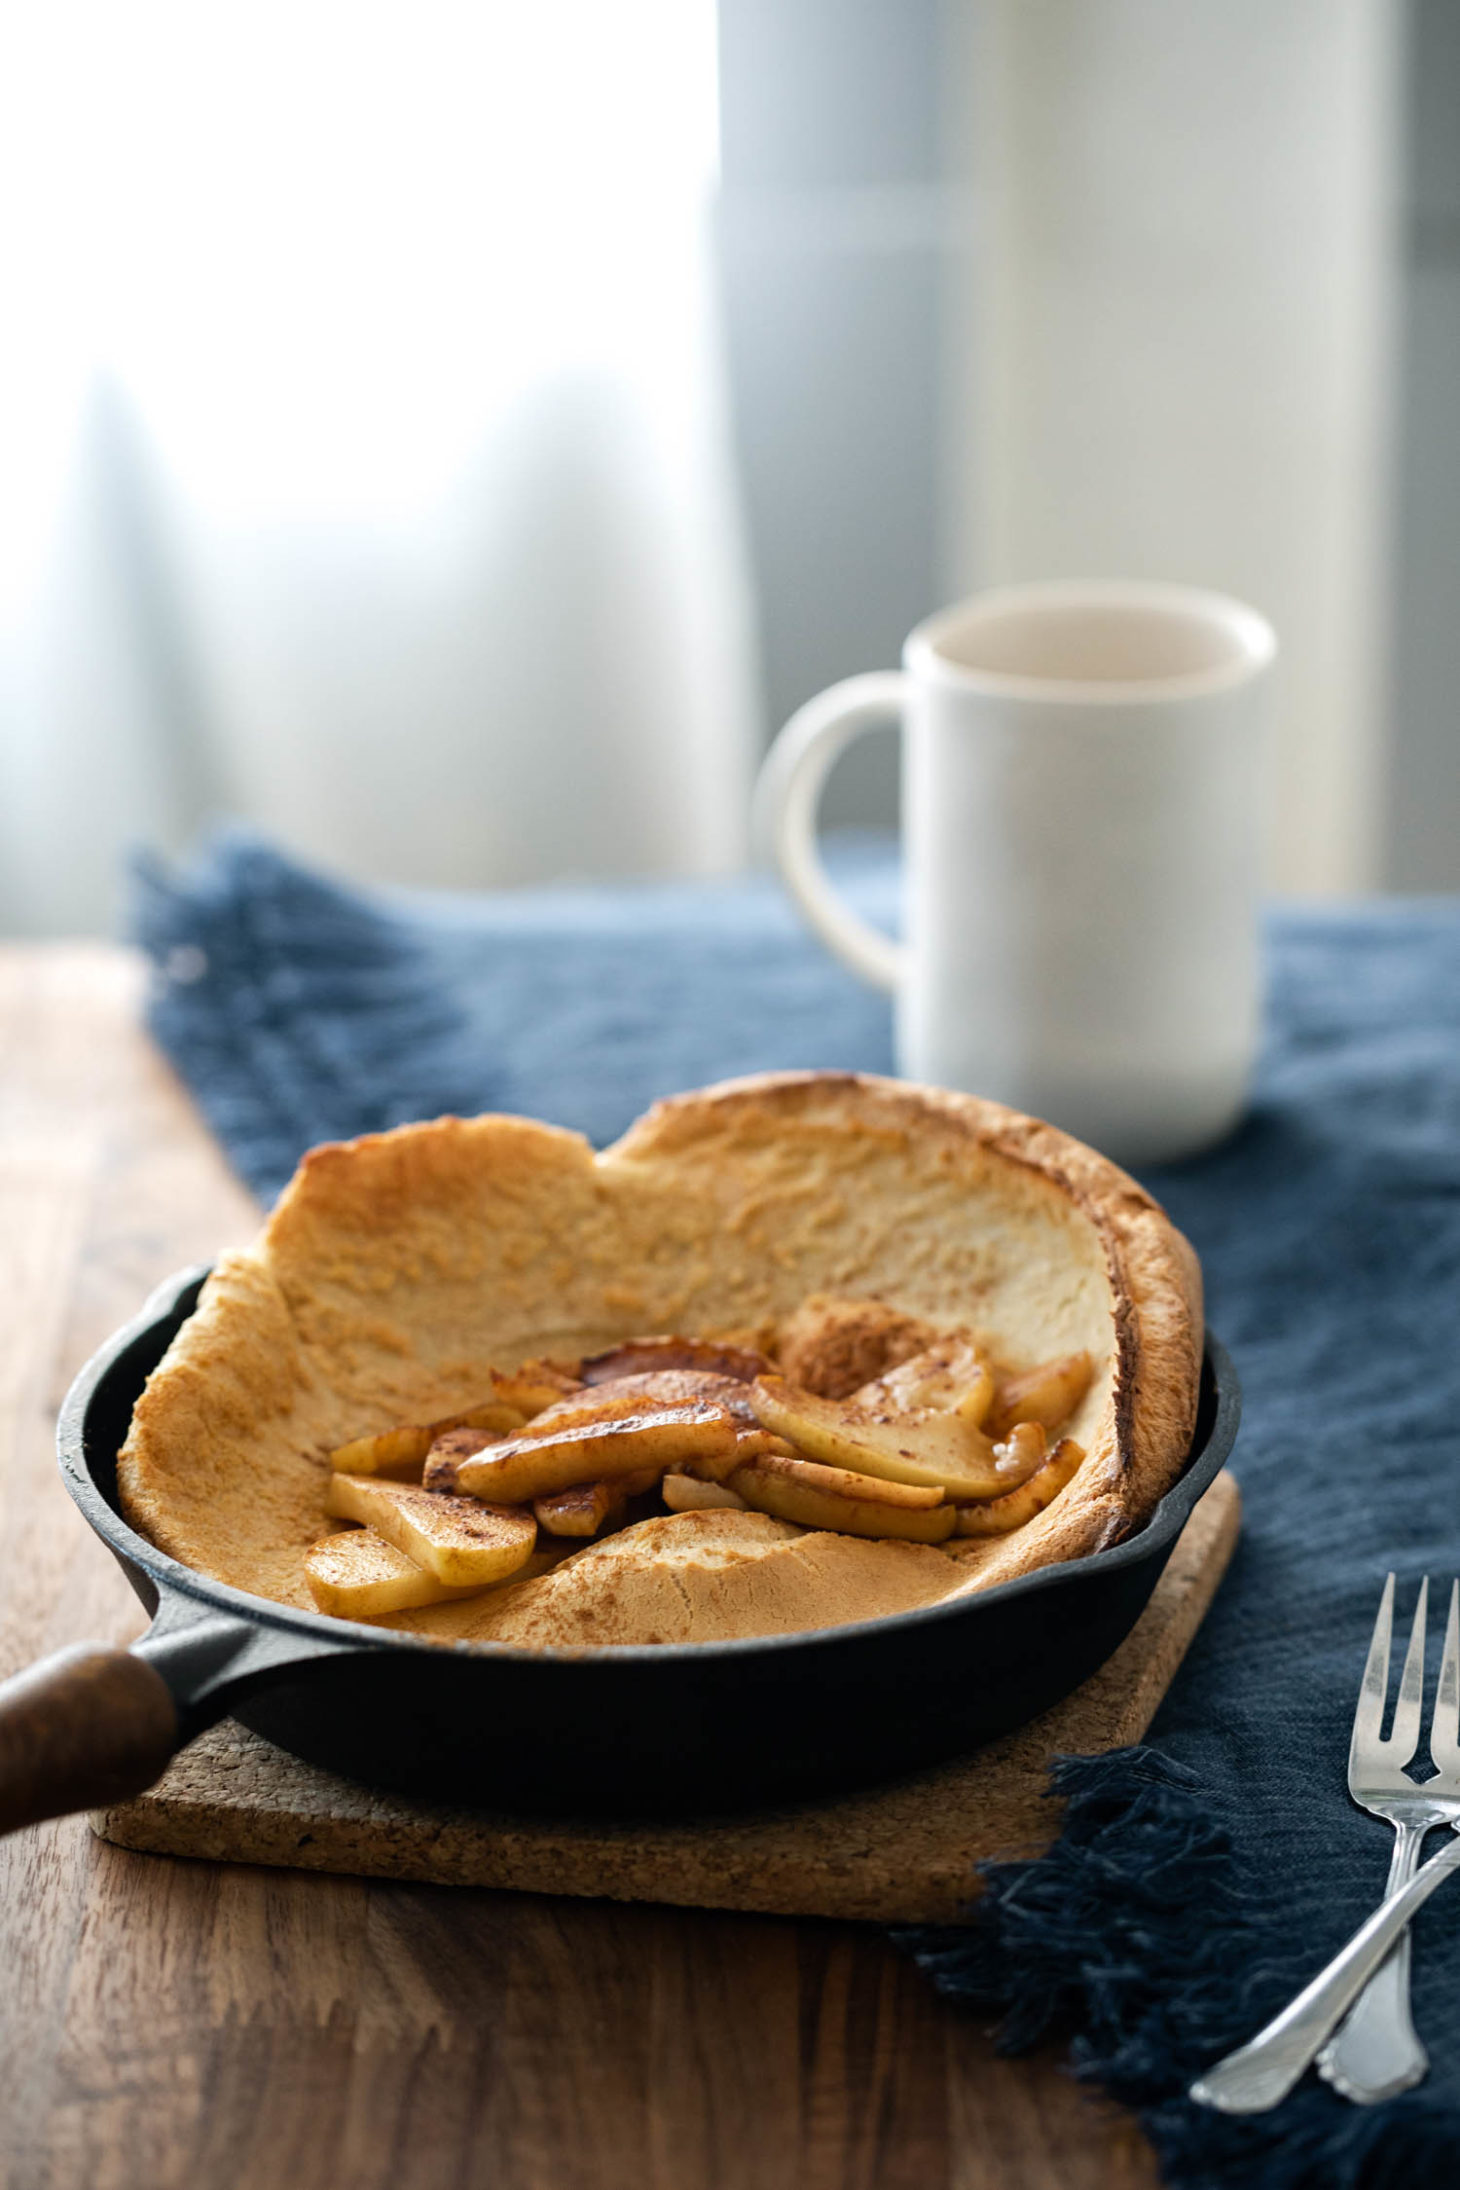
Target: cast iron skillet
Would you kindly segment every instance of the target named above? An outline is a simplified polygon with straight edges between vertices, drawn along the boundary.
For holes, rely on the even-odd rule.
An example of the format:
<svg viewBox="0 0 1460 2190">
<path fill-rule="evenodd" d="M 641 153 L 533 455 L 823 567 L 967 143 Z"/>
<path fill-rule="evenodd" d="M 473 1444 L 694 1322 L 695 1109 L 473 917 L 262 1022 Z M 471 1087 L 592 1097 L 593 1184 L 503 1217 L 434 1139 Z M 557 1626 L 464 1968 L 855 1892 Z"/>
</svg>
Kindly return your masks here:
<svg viewBox="0 0 1460 2190">
<path fill-rule="evenodd" d="M 283 1607 L 206 1579 L 159 1552 L 120 1517 L 115 1460 L 144 1381 L 196 1303 L 205 1270 L 171 1279 L 80 1373 L 66 1400 L 57 1429 L 61 1469 L 72 1498 L 117 1558 L 154 1621 L 131 1651 L 84 1646 L 60 1653 L 0 1688 L 0 1829 L 126 1798 L 153 1783 L 177 1749 L 226 1714 L 304 1759 L 368 1783 L 434 1798 L 503 1807 L 625 1814 L 730 1808 L 798 1798 L 924 1766 L 1013 1728 L 1083 1682 L 1121 1643 L 1141 1612 L 1192 1509 L 1225 1460 L 1237 1431 L 1241 1396 L 1227 1353 L 1207 1337 L 1197 1429 L 1187 1469 L 1143 1530 L 1112 1549 L 1035 1572 L 967 1599 L 828 1631 L 710 1645 L 526 1651 L 495 1645 L 443 1647 L 406 1634 Z"/>
</svg>

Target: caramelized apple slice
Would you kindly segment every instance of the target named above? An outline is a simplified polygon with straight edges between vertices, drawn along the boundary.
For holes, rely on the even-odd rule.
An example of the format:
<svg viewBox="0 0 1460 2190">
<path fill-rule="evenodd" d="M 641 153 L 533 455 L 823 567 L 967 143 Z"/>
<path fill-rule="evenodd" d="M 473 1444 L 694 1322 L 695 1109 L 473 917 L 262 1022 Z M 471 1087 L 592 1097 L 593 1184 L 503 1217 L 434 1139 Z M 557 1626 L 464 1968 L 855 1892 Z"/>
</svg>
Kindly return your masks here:
<svg viewBox="0 0 1460 2190">
<path fill-rule="evenodd" d="M 746 1501 L 724 1483 L 701 1479 L 679 1470 L 671 1470 L 662 1479 L 661 1492 L 665 1505 L 672 1511 L 678 1512 L 722 1508 L 746 1510 Z"/>
<path fill-rule="evenodd" d="M 1082 1447 L 1072 1439 L 1061 1440 L 1045 1462 L 1018 1488 L 991 1500 L 957 1507 L 956 1533 L 961 1537 L 990 1537 L 1006 1534 L 1028 1522 L 1049 1505 L 1067 1485 L 1086 1456 Z"/>
<path fill-rule="evenodd" d="M 563 1432 L 597 1428 L 607 1430 L 627 1418 L 656 1410 L 646 1405 L 637 1389 L 567 1399 L 542 1413 L 530 1435 L 536 1442 Z M 500 1441 L 466 1429 L 448 1431 L 434 1441 L 424 1469 L 424 1485 L 431 1490 L 457 1492 L 462 1486 L 457 1464 Z M 625 1475 L 622 1486 L 626 1497 L 652 1487 L 662 1472 L 662 1464 L 649 1464 Z M 625 1379 L 625 1386 L 680 1384 L 679 1376 Z M 687 1395 L 673 1388 L 668 1395 L 671 1406 L 656 1411 L 680 1413 Z M 721 1378 L 690 1378 L 691 1386 L 721 1384 Z M 746 1434 L 757 1433 L 753 1414 L 745 1407 Z"/>
<path fill-rule="evenodd" d="M 748 1384 L 773 1366 L 767 1358 L 751 1349 L 668 1336 L 633 1339 L 581 1362 L 579 1372 L 582 1382 L 597 1387 L 627 1376 L 669 1370 L 699 1371 Z"/>
<path fill-rule="evenodd" d="M 655 1371 L 627 1373 L 604 1386 L 583 1389 L 560 1400 L 533 1420 L 532 1435 L 599 1421 L 607 1421 L 632 1413 L 706 1403 L 725 1409 L 749 1431 L 757 1427 L 747 1383 L 710 1371 L 687 1369 L 664 1369 Z"/>
<path fill-rule="evenodd" d="M 460 1491 L 460 1482 L 457 1478 L 457 1461 L 468 1461 L 475 1452 L 485 1452 L 489 1445 L 500 1445 L 500 1437 L 486 1437 L 478 1430 L 448 1430 L 431 1445 L 422 1481 L 429 1491 Z M 637 1498 L 642 1491 L 651 1491 L 663 1472 L 663 1467 L 641 1467 L 618 1482 L 617 1487 L 626 1498 Z M 764 1430 L 745 1430 L 746 1437 L 764 1437 Z M 593 1415 L 593 1421 L 600 1421 L 600 1415 Z"/>
<path fill-rule="evenodd" d="M 982 1425 L 995 1395 L 993 1376 L 970 1336 L 959 1333 L 893 1367 L 881 1377 L 859 1388 L 851 1397 L 851 1404 L 873 1415 L 903 1415 L 929 1410 L 953 1413 L 977 1427 Z"/>
<path fill-rule="evenodd" d="M 345 1443 L 329 1453 L 330 1464 L 339 1472 L 419 1481 L 421 1469 L 434 1443 L 446 1432 L 463 1427 L 478 1428 L 494 1436 L 507 1436 L 543 1411 L 584 1388 L 568 1366 L 545 1358 L 526 1362 L 513 1371 L 486 1371 L 491 1395 L 469 1407 L 427 1424 L 402 1426 Z"/>
<path fill-rule="evenodd" d="M 454 1463 L 453 1477 L 460 1489 L 475 1497 L 511 1504 L 541 1497 L 578 1483 L 621 1478 L 652 1468 L 656 1475 L 682 1459 L 709 1458 L 734 1450 L 737 1423 L 725 1409 L 703 1403 L 672 1409 L 643 1409 L 607 1419 L 599 1418 L 538 1433 L 531 1431 Z"/>
<path fill-rule="evenodd" d="M 432 1458 L 442 1454 L 457 1460 L 473 1455 L 502 1440 L 491 1433 L 467 1426 L 455 1426 L 443 1430 L 433 1441 L 427 1461 L 428 1470 Z"/>
<path fill-rule="evenodd" d="M 808 1456 L 835 1466 L 901 1483 L 929 1486 L 966 1498 L 995 1495 L 1010 1487 L 1009 1474 L 999 1469 L 990 1440 L 971 1422 L 958 1414 L 936 1411 L 904 1415 L 885 1409 L 867 1410 L 852 1400 L 832 1401 L 793 1387 L 778 1377 L 759 1378 L 750 1393 L 759 1422 Z"/>
<path fill-rule="evenodd" d="M 445 1584 L 370 1527 L 358 1527 L 339 1532 L 314 1544 L 304 1556 L 304 1572 L 312 1595 L 320 1610 L 335 1617 L 362 1619 L 477 1594 L 481 1585 L 452 1586 Z"/>
<path fill-rule="evenodd" d="M 527 1416 L 522 1409 L 493 1399 L 428 1425 L 408 1425 L 352 1441 L 330 1451 L 330 1465 L 339 1472 L 419 1481 L 422 1466 L 434 1441 L 445 1432 L 466 1425 L 492 1435 L 504 1435 L 523 1426 Z"/>
<path fill-rule="evenodd" d="M 765 1454 L 795 1457 L 795 1449 L 784 1439 L 752 1422 L 747 1426 L 736 1416 L 736 1440 L 731 1450 L 715 1456 L 700 1458 L 686 1463 L 686 1471 L 705 1481 L 725 1482 L 736 1467 Z"/>
<path fill-rule="evenodd" d="M 342 1472 L 406 1479 L 417 1479 L 435 1434 L 431 1425 L 409 1425 L 353 1440 L 332 1450 L 328 1456 L 332 1469 Z"/>
<path fill-rule="evenodd" d="M 1089 1353 L 1082 1351 L 1052 1360 L 1020 1374 L 1000 1380 L 990 1418 L 985 1425 L 994 1437 L 1003 1437 L 1020 1422 L 1038 1422 L 1051 1431 L 1069 1418 L 1084 1396 L 1091 1379 L 1093 1367 Z"/>
<path fill-rule="evenodd" d="M 750 1466 L 767 1465 L 772 1456 L 777 1464 L 769 1472 L 785 1481 L 799 1483 L 826 1495 L 864 1502 L 894 1510 L 927 1512 L 944 1504 L 943 1492 L 931 1486 L 915 1486 L 832 1467 L 795 1455 L 787 1457 L 767 1455 L 765 1462 L 746 1463 Z"/>
<path fill-rule="evenodd" d="M 635 1387 L 642 1381 L 658 1383 L 659 1379 L 624 1379 L 625 1389 L 612 1388 L 596 1390 L 585 1387 L 556 1401 L 523 1429 L 523 1438 L 540 1439 L 583 1427 L 608 1426 L 623 1418 L 644 1412 L 651 1403 Z M 661 1405 L 677 1406 L 688 1402 L 693 1395 L 675 1390 Z"/>
<path fill-rule="evenodd" d="M 957 1512 L 935 1490 L 852 1473 L 801 1459 L 767 1455 L 736 1470 L 729 1486 L 754 1509 L 811 1528 L 871 1538 L 889 1538 L 939 1544 L 952 1534 Z"/>
<path fill-rule="evenodd" d="M 521 1568 L 533 1550 L 537 1525 L 532 1515 L 511 1504 L 485 1506 L 472 1498 L 457 1497 L 370 1477 L 333 1474 L 326 1491 L 326 1511 L 334 1517 L 361 1521 L 443 1582 L 454 1587 L 482 1586 L 506 1577 Z"/>
<path fill-rule="evenodd" d="M 794 1449 L 786 1440 L 756 1426 L 743 1427 L 737 1418 L 735 1443 L 726 1451 L 709 1457 L 688 1458 L 678 1464 L 678 1471 L 707 1483 L 724 1484 L 736 1468 L 766 1454 L 788 1457 L 798 1457 Z"/>
<path fill-rule="evenodd" d="M 304 1557 L 305 1574 L 318 1609 L 339 1618 L 370 1619 L 432 1604 L 482 1595 L 487 1589 L 530 1580 L 550 1571 L 576 1548 L 562 1539 L 533 1551 L 520 1567 L 494 1584 L 446 1585 L 370 1528 L 352 1527 L 319 1541 Z"/>
<path fill-rule="evenodd" d="M 738 1426 L 734 1455 L 736 1464 L 741 1464 L 765 1454 L 787 1457 L 800 1457 L 793 1446 L 784 1438 L 764 1428 L 742 1428 Z"/>
<path fill-rule="evenodd" d="M 534 1499 L 533 1508 L 539 1527 L 553 1535 L 564 1537 L 591 1538 L 607 1523 L 622 1514 L 627 1503 L 628 1491 L 626 1482 L 599 1481 L 580 1484 Z"/>
<path fill-rule="evenodd" d="M 483 1449 L 481 1445 L 473 1445 L 468 1452 L 456 1449 L 451 1441 L 444 1437 L 433 1445 L 426 1461 L 420 1486 L 433 1495 L 462 1495 L 458 1471 L 462 1460 Z"/>
<path fill-rule="evenodd" d="M 1005 1440 L 995 1446 L 995 1460 L 1008 1488 L 1012 1489 L 1026 1480 L 1044 1464 L 1049 1454 L 1048 1436 L 1042 1424 L 1035 1422 L 1024 1422 L 1015 1425 Z"/>
</svg>

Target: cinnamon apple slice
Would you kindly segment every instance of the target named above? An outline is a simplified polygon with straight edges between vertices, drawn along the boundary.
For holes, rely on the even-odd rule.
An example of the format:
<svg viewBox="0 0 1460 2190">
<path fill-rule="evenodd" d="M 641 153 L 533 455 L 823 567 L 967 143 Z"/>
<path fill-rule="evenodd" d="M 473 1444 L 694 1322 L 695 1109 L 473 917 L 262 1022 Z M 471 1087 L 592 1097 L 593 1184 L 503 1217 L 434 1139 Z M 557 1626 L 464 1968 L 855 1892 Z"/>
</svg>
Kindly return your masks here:
<svg viewBox="0 0 1460 2190">
<path fill-rule="evenodd" d="M 663 1368 L 650 1371 L 626 1371 L 604 1386 L 584 1388 L 566 1396 L 533 1420 L 532 1435 L 545 1435 L 548 1431 L 655 1409 L 708 1403 L 726 1410 L 748 1431 L 758 1427 L 750 1401 L 748 1381 L 697 1368 Z"/>
<path fill-rule="evenodd" d="M 1082 1351 L 1053 1359 L 1020 1374 L 1000 1379 L 991 1414 L 985 1425 L 994 1437 L 1004 1437 L 1020 1422 L 1037 1422 L 1050 1431 L 1068 1419 L 1083 1398 L 1092 1378 L 1093 1366 L 1089 1352 Z"/>
<path fill-rule="evenodd" d="M 725 1483 L 699 1478 L 681 1470 L 671 1470 L 664 1475 L 660 1488 L 664 1504 L 673 1512 L 720 1509 L 747 1510 L 746 1501 Z"/>
<path fill-rule="evenodd" d="M 304 1556 L 304 1571 L 318 1609 L 332 1616 L 350 1619 L 370 1619 L 438 1603 L 479 1596 L 490 1588 L 532 1579 L 550 1570 L 575 1548 L 564 1540 L 533 1551 L 521 1566 L 495 1584 L 447 1585 L 369 1527 L 355 1526 L 320 1540 Z"/>
<path fill-rule="evenodd" d="M 593 1537 L 609 1522 L 618 1518 L 624 1511 L 629 1493 L 627 1481 L 602 1480 L 577 1485 L 534 1499 L 533 1510 L 540 1528 L 555 1536 L 585 1539 Z"/>
<path fill-rule="evenodd" d="M 364 1619 L 478 1594 L 482 1584 L 447 1585 L 370 1527 L 353 1527 L 321 1539 L 304 1554 L 304 1573 L 318 1609 L 335 1617 Z"/>
<path fill-rule="evenodd" d="M 404 1425 L 350 1441 L 329 1452 L 330 1465 L 339 1472 L 417 1481 L 431 1447 L 445 1432 L 464 1427 L 480 1429 L 494 1436 L 508 1435 L 553 1405 L 582 1390 L 580 1382 L 566 1366 L 549 1359 L 528 1361 L 512 1372 L 486 1371 L 492 1390 L 481 1402 L 427 1424 Z"/>
<path fill-rule="evenodd" d="M 482 1586 L 504 1578 L 522 1567 L 533 1550 L 538 1526 L 531 1513 L 510 1505 L 485 1505 L 474 1498 L 458 1497 L 365 1476 L 333 1474 L 327 1488 L 325 1506 L 331 1516 L 362 1522 L 444 1583 L 456 1587 Z"/>
<path fill-rule="evenodd" d="M 873 1414 L 911 1414 L 929 1410 L 955 1413 L 977 1428 L 983 1425 L 994 1397 L 994 1378 L 972 1337 L 960 1333 L 906 1360 L 851 1394 L 851 1404 Z"/>
<path fill-rule="evenodd" d="M 871 1538 L 893 1538 L 930 1544 L 941 1543 L 953 1533 L 957 1512 L 935 1488 L 893 1482 L 802 1459 L 766 1455 L 736 1470 L 728 1485 L 750 1507 L 805 1527 Z"/>
<path fill-rule="evenodd" d="M 751 1402 L 760 1423 L 814 1460 L 895 1482 L 935 1488 L 966 1499 L 996 1496 L 1023 1479 L 1000 1465 L 991 1440 L 962 1413 L 933 1409 L 900 1414 L 887 1407 L 866 1408 L 855 1399 L 831 1401 L 792 1386 L 779 1377 L 764 1377 L 751 1386 Z"/>
<path fill-rule="evenodd" d="M 528 1417 L 521 1408 L 494 1399 L 429 1424 L 403 1426 L 351 1441 L 330 1451 L 330 1465 L 338 1472 L 418 1481 L 422 1467 L 434 1441 L 444 1433 L 464 1426 L 480 1430 L 488 1436 L 504 1435 L 523 1426 Z"/>
<path fill-rule="evenodd" d="M 673 1408 L 650 1408 L 562 1424 L 493 1444 L 452 1464 L 451 1481 L 470 1496 L 509 1505 L 546 1496 L 576 1484 L 633 1476 L 650 1469 L 656 1476 L 678 1460 L 712 1458 L 735 1451 L 737 1421 L 727 1410 L 705 1402 Z"/>
<path fill-rule="evenodd" d="M 1005 1535 L 1024 1525 L 1047 1507 L 1071 1481 L 1085 1457 L 1084 1449 L 1074 1440 L 1064 1438 L 1020 1487 L 992 1500 L 957 1506 L 956 1534 L 960 1537 L 992 1537 Z"/>
</svg>

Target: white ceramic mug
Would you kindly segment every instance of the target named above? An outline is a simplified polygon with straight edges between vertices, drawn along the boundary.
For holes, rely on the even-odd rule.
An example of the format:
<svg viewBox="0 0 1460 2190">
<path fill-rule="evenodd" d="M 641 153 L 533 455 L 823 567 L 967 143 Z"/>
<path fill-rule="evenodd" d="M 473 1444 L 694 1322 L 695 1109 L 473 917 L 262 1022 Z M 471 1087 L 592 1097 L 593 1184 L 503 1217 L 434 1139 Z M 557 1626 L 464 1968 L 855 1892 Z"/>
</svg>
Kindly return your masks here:
<svg viewBox="0 0 1460 2190">
<path fill-rule="evenodd" d="M 855 676 L 813 699 L 788 722 L 767 759 L 758 793 L 761 822 L 806 919 L 852 970 L 897 995 L 897 1069 L 911 1078 L 991 1096 L 1051 1121 L 1129 1165 L 1171 1160 L 1215 1142 L 1240 1118 L 1256 1054 L 1260 1009 L 1257 910 L 1262 813 L 1264 685 L 1277 645 L 1270 625 L 1252 609 L 1218 594 L 1168 585 L 1080 582 L 1006 587 L 933 615 L 907 639 L 902 672 Z M 862 731 L 899 714 L 904 724 L 905 944 L 895 944 L 853 914 L 830 885 L 816 846 L 816 809 L 824 778 L 840 750 Z"/>
</svg>

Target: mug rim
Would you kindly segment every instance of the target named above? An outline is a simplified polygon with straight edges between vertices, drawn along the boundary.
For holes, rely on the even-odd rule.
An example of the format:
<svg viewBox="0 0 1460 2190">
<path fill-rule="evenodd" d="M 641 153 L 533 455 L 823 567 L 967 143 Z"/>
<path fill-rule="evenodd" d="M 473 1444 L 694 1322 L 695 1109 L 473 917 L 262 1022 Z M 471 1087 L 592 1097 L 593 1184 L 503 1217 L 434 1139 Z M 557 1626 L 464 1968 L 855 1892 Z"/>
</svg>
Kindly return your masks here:
<svg viewBox="0 0 1460 2190">
<path fill-rule="evenodd" d="M 1112 580 L 1062 580 L 1019 583 L 986 589 L 940 609 L 917 625 L 904 643 L 903 664 L 909 675 L 984 696 L 1054 703 L 1111 704 L 1196 698 L 1241 687 L 1270 665 L 1279 649 L 1276 634 L 1268 618 L 1238 599 L 1214 590 L 1164 582 Z M 1206 669 L 1121 680 L 1029 674 L 978 668 L 954 660 L 941 649 L 951 631 L 964 631 L 980 614 L 1016 608 L 1115 607 L 1174 613 L 1216 624 L 1235 649 L 1232 659 Z"/>
</svg>

